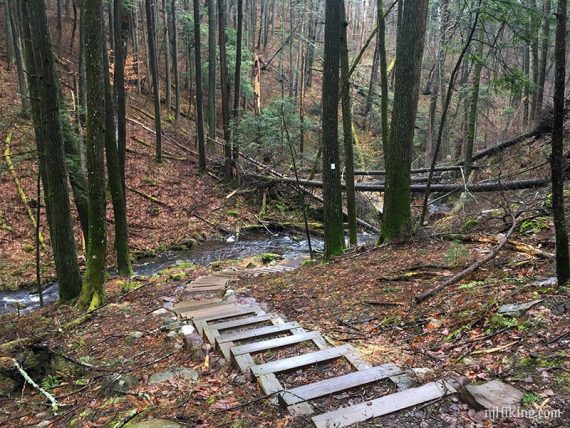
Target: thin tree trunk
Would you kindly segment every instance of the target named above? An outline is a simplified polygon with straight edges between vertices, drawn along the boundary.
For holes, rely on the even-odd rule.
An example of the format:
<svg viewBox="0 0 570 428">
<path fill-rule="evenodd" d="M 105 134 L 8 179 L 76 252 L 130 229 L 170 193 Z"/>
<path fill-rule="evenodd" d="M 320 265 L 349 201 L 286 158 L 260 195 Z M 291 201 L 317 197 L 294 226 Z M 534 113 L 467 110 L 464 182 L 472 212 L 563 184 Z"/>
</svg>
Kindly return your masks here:
<svg viewBox="0 0 570 428">
<path fill-rule="evenodd" d="M 243 0 L 237 0 L 237 23 L 236 46 L 236 56 L 234 80 L 233 114 L 234 126 L 237 126 L 239 118 L 239 104 L 240 98 L 241 76 L 242 50 L 243 4 Z M 233 152 L 232 152 L 234 168 L 236 168 L 236 174 L 237 172 L 237 164 L 239 157 L 239 146 L 237 138 L 233 138 Z"/>
<path fill-rule="evenodd" d="M 28 117 L 29 113 L 29 104 L 28 91 L 27 72 L 23 56 L 22 37 L 20 29 L 21 27 L 21 23 L 20 2 L 12 0 L 5 0 L 5 4 L 4 7 L 7 8 L 10 16 L 10 24 L 12 27 L 12 32 L 14 43 L 14 55 L 17 68 L 20 97 L 22 108 L 21 113 L 22 117 Z"/>
<path fill-rule="evenodd" d="M 175 121 L 179 121 L 180 111 L 180 81 L 178 61 L 177 19 L 176 0 L 172 0 L 171 7 L 171 32 L 172 44 L 171 42 L 172 50 L 172 65 L 174 73 L 175 99 Z"/>
<path fill-rule="evenodd" d="M 108 181 L 113 209 L 114 215 L 114 221 L 115 239 L 114 244 L 117 260 L 117 270 L 119 275 L 130 276 L 133 274 L 130 258 L 128 240 L 128 231 L 125 194 L 121 174 L 116 137 L 116 126 L 113 105 L 113 97 L 109 77 L 107 53 L 103 49 L 104 94 L 105 102 L 105 145 L 106 163 L 108 175 Z M 121 36 L 115 40 L 115 46 L 120 46 L 123 42 Z"/>
<path fill-rule="evenodd" d="M 347 38 L 347 31 L 348 23 L 346 19 L 345 3 L 343 0 L 342 5 L 342 28 L 340 54 L 342 97 L 342 118 L 345 154 L 345 171 L 346 193 L 346 201 L 348 216 L 348 221 L 349 241 L 351 246 L 357 246 L 357 227 L 355 183 L 354 178 L 354 153 L 352 133 L 352 112 L 350 92 L 349 64 Z"/>
<path fill-rule="evenodd" d="M 553 215 L 554 219 L 556 243 L 556 269 L 559 287 L 565 285 L 570 278 L 570 267 L 568 243 L 568 237 L 565 219 L 564 196 L 564 182 L 566 175 L 566 165 L 564 157 L 564 113 L 565 89 L 566 43 L 567 9 L 567 0 L 558 0 L 555 58 L 555 75 L 554 108 L 551 163 Z"/>
<path fill-rule="evenodd" d="M 544 0 L 543 11 L 543 18 L 540 55 L 539 68 L 539 76 L 538 80 L 535 116 L 535 123 L 540 120 L 541 117 L 544 99 L 544 94 L 548 56 L 550 36 L 550 24 L 551 0 Z"/>
<path fill-rule="evenodd" d="M 219 24 L 218 29 L 219 31 L 218 38 L 220 54 L 220 77 L 222 100 L 222 117 L 224 136 L 224 156 L 225 160 L 224 177 L 225 181 L 230 181 L 233 175 L 232 170 L 232 153 L 230 127 L 230 87 L 226 51 L 226 37 L 225 33 L 226 21 L 226 0 L 218 0 L 218 18 Z"/>
<path fill-rule="evenodd" d="M 209 138 L 214 139 L 216 138 L 216 0 L 208 0 L 208 132 Z"/>
<path fill-rule="evenodd" d="M 166 89 L 165 94 L 167 111 L 170 111 L 172 107 L 172 91 L 171 62 L 170 58 L 171 50 L 171 45 L 169 23 L 170 20 L 168 15 L 167 6 L 166 0 L 162 0 L 163 16 L 164 37 L 165 53 L 165 66 L 166 78 L 165 87 Z"/>
<path fill-rule="evenodd" d="M 159 76 L 157 52 L 155 42 L 156 42 L 155 17 L 154 7 L 157 7 L 153 0 L 145 0 L 146 8 L 147 30 L 149 62 L 152 79 L 153 99 L 154 103 L 155 117 L 156 143 L 156 152 L 155 157 L 157 163 L 162 163 L 162 158 L 161 124 L 160 103 Z"/>
<path fill-rule="evenodd" d="M 120 182 L 124 194 L 126 194 L 125 177 L 126 155 L 126 104 L 125 81 L 125 60 L 126 56 L 129 20 L 129 14 L 124 5 L 124 0 L 114 0 L 114 14 L 115 20 L 114 24 L 115 52 L 114 85 L 114 90 L 116 98 L 117 130 L 117 146 L 118 160 L 120 175 Z"/>
<path fill-rule="evenodd" d="M 196 122 L 198 142 L 199 164 L 200 173 L 206 173 L 205 137 L 204 132 L 203 107 L 202 80 L 202 73 L 201 54 L 200 49 L 201 45 L 200 36 L 200 0 L 193 0 L 194 16 L 194 36 L 195 48 L 196 86 Z"/>
<path fill-rule="evenodd" d="M 388 84 L 388 67 L 386 53 L 386 27 L 385 16 L 382 0 L 378 0 L 377 3 L 378 39 L 378 50 L 380 65 L 381 102 L 381 133 L 384 152 L 388 150 L 389 139 L 388 116 L 388 99 L 389 95 Z"/>
</svg>

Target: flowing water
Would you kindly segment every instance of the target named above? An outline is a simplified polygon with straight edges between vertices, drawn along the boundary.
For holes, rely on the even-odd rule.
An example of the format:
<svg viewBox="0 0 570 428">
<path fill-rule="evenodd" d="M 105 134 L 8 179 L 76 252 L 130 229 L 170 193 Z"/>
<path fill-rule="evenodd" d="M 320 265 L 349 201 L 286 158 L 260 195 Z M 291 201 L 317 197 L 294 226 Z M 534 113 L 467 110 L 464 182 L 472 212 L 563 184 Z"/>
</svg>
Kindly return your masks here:
<svg viewBox="0 0 570 428">
<path fill-rule="evenodd" d="M 165 268 L 181 262 L 192 262 L 198 265 L 207 266 L 214 262 L 225 260 L 240 259 L 266 253 L 272 253 L 281 255 L 288 266 L 298 267 L 309 254 L 308 240 L 285 234 L 253 234 L 242 237 L 237 242 L 234 235 L 224 240 L 214 240 L 205 242 L 186 250 L 168 250 L 155 256 L 139 259 L 133 266 L 134 274 L 140 276 L 150 276 Z M 0 315 L 18 311 L 22 314 L 27 313 L 39 308 L 39 293 L 35 290 L 0 292 Z M 49 283 L 44 286 L 43 294 L 44 304 L 52 303 L 58 300 L 58 283 Z M 360 245 L 369 244 L 374 244 L 376 237 L 372 234 L 363 233 L 358 236 Z M 325 244 L 321 238 L 311 237 L 312 250 L 319 252 L 323 250 Z"/>
</svg>

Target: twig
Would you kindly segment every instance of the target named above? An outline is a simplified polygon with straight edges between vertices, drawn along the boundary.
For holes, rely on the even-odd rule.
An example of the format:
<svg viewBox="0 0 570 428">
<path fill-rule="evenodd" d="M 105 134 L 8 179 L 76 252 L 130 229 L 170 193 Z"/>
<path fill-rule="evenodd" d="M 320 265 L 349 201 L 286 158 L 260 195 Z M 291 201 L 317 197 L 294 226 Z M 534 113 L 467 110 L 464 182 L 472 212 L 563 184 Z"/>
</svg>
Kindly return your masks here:
<svg viewBox="0 0 570 428">
<path fill-rule="evenodd" d="M 29 383 L 32 387 L 36 389 L 50 401 L 52 410 L 55 415 L 58 409 L 59 405 L 56 399 L 51 394 L 46 391 L 35 382 L 26 372 L 20 365 L 14 357 L 12 360 L 16 368 L 20 373 L 27 383 Z"/>
<path fill-rule="evenodd" d="M 466 269 L 441 284 L 430 289 L 420 294 L 415 297 L 415 303 L 421 303 L 447 287 L 456 283 L 482 266 L 496 257 L 500 251 L 507 243 L 510 237 L 516 228 L 518 221 L 517 217 L 513 217 L 513 221 L 509 230 L 494 249 L 484 258 L 471 265 Z"/>
</svg>

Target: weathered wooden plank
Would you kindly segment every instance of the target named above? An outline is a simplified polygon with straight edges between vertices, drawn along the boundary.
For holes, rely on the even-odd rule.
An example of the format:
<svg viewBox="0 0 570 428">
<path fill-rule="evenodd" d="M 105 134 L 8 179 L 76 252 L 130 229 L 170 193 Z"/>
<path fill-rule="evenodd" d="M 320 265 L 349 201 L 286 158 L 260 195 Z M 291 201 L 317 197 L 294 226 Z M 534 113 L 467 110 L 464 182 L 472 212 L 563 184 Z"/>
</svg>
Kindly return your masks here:
<svg viewBox="0 0 570 428">
<path fill-rule="evenodd" d="M 209 342 L 213 345 L 215 345 L 215 339 L 220 336 L 220 330 L 241 327 L 250 325 L 254 325 L 259 323 L 271 320 L 274 315 L 265 314 L 261 312 L 255 316 L 229 321 L 211 324 L 207 324 L 204 330 L 204 334 Z"/>
<path fill-rule="evenodd" d="M 256 306 L 250 306 L 252 307 L 238 308 L 231 311 L 216 314 L 202 317 L 193 318 L 189 317 L 193 322 L 197 330 L 201 334 L 203 334 L 203 328 L 205 328 L 208 322 L 220 320 L 237 316 L 247 315 L 252 314 L 256 314 L 262 312 L 260 308 Z M 185 316 L 185 314 L 181 314 L 181 318 Z"/>
<path fill-rule="evenodd" d="M 345 344 L 344 346 L 335 347 L 301 355 L 254 366 L 251 368 L 252 372 L 256 377 L 264 374 L 281 372 L 298 368 L 342 357 L 347 352 L 348 348 Z"/>
<path fill-rule="evenodd" d="M 279 397 L 283 405 L 291 405 L 336 393 L 342 391 L 384 379 L 392 375 L 398 374 L 402 372 L 400 368 L 393 364 L 387 364 L 362 370 L 331 378 L 284 391 Z"/>
<path fill-rule="evenodd" d="M 224 306 L 228 304 L 228 302 L 224 302 L 219 298 L 212 298 L 210 299 L 196 300 L 186 301 L 180 302 L 175 305 L 172 310 L 176 313 L 179 313 L 191 311 L 193 309 L 199 309 L 217 306 Z"/>
<path fill-rule="evenodd" d="M 233 347 L 231 351 L 234 356 L 250 353 L 253 353 L 287 346 L 313 340 L 314 339 L 320 337 L 320 333 L 316 331 L 312 331 L 312 332 L 297 334 L 289 336 L 271 339 L 264 341 L 251 343 Z"/>
<path fill-rule="evenodd" d="M 267 373 L 269 374 L 264 374 L 257 377 L 258 383 L 262 391 L 267 395 L 271 395 L 283 390 L 282 386 L 275 375 L 271 373 Z"/>
<path fill-rule="evenodd" d="M 275 325 L 263 327 L 257 329 L 253 329 L 226 334 L 224 334 L 217 338 L 217 341 L 219 344 L 227 342 L 247 339 L 259 337 L 288 331 L 295 328 L 299 328 L 301 326 L 296 322 L 291 322 L 283 324 Z"/>
<path fill-rule="evenodd" d="M 237 309 L 248 307 L 252 307 L 252 305 L 243 305 L 232 303 L 219 307 L 215 307 L 203 308 L 196 309 L 183 313 L 184 316 L 191 318 L 203 318 L 208 317 L 214 315 L 222 314 L 235 311 Z"/>
<path fill-rule="evenodd" d="M 410 407 L 443 397 L 456 392 L 454 388 L 447 382 L 440 380 L 416 388 L 412 388 L 376 399 L 355 405 L 342 408 L 313 417 L 312 420 L 317 428 L 344 427 L 371 419 L 377 417 L 385 415 Z"/>
<path fill-rule="evenodd" d="M 364 370 L 372 368 L 372 364 L 362 358 L 361 354 L 353 347 L 349 345 L 349 349 L 344 356 L 352 366 L 359 370 Z"/>
<path fill-rule="evenodd" d="M 225 286 L 217 286 L 199 287 L 195 287 L 189 286 L 186 291 L 192 293 L 197 293 L 218 291 L 225 290 Z"/>
<path fill-rule="evenodd" d="M 213 324 L 208 324 L 208 328 L 214 330 L 221 330 L 235 328 L 244 326 L 251 325 L 266 321 L 278 318 L 274 315 L 270 314 L 260 314 L 255 316 L 229 321 L 221 322 Z"/>
</svg>

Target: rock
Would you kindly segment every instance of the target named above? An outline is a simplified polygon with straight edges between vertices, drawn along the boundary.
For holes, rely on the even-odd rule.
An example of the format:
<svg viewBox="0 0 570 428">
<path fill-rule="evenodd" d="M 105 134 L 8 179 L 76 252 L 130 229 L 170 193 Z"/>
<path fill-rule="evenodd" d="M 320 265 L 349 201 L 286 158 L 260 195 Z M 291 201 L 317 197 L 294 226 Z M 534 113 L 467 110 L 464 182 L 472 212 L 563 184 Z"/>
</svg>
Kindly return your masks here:
<svg viewBox="0 0 570 428">
<path fill-rule="evenodd" d="M 105 387 L 104 386 L 103 392 L 107 395 L 112 395 L 131 392 L 130 391 L 137 385 L 138 381 L 134 376 L 119 374 L 114 374 L 107 377 L 104 383 Z"/>
<path fill-rule="evenodd" d="M 443 323 L 440 319 L 432 318 L 431 317 L 425 328 L 428 330 L 435 330 L 441 327 Z"/>
<path fill-rule="evenodd" d="M 179 333 L 180 335 L 185 336 L 193 334 L 196 331 L 195 327 L 189 324 L 185 324 L 180 328 Z"/>
<path fill-rule="evenodd" d="M 518 304 L 516 303 L 502 305 L 498 310 L 497 313 L 500 314 L 514 316 L 518 316 L 522 314 L 534 306 L 543 301 L 543 300 L 539 299 L 528 302 Z"/>
<path fill-rule="evenodd" d="M 140 331 L 134 331 L 130 333 L 129 333 L 126 338 L 127 342 L 131 343 L 143 337 L 144 335 L 144 333 Z"/>
<path fill-rule="evenodd" d="M 189 334 L 184 336 L 184 349 L 191 353 L 191 358 L 194 359 L 199 360 L 204 359 L 205 353 L 202 347 L 203 343 L 204 343 L 202 337 L 195 330 Z"/>
<path fill-rule="evenodd" d="M 419 382 L 424 383 L 434 374 L 433 370 L 429 368 L 413 368 L 412 370 L 415 377 Z"/>
<path fill-rule="evenodd" d="M 476 361 L 471 358 L 467 357 L 464 357 L 462 360 L 463 364 L 467 366 L 473 367 L 477 365 Z"/>
<path fill-rule="evenodd" d="M 252 297 L 241 297 L 238 299 L 238 303 L 245 305 L 256 305 L 257 303 L 256 299 Z"/>
<path fill-rule="evenodd" d="M 168 420 L 164 419 L 151 419 L 149 420 L 132 424 L 128 424 L 128 428 L 180 428 L 181 425 L 173 421 Z"/>
<path fill-rule="evenodd" d="M 530 286 L 541 287 L 553 287 L 557 285 L 558 281 L 557 282 L 557 277 L 548 277 L 550 278 L 546 278 L 532 282 Z"/>
<path fill-rule="evenodd" d="M 198 379 L 199 375 L 197 371 L 183 367 L 178 367 L 162 372 L 155 373 L 149 377 L 149 384 L 154 384 L 164 382 L 174 378 L 179 377 L 188 381 L 194 381 Z"/>
<path fill-rule="evenodd" d="M 166 302 L 163 306 L 163 308 L 169 310 L 173 309 L 174 305 L 174 303 L 172 302 Z"/>
<path fill-rule="evenodd" d="M 414 382 L 413 381 L 408 374 L 403 373 L 403 374 L 392 376 L 391 375 L 390 379 L 396 386 L 398 391 L 402 391 L 410 388 L 414 386 Z"/>
<path fill-rule="evenodd" d="M 179 330 L 184 324 L 185 326 L 185 322 L 178 320 L 174 320 L 176 321 L 170 321 L 166 323 L 161 326 L 161 331 L 168 331 L 170 332 L 175 331 L 175 332 Z"/>
<path fill-rule="evenodd" d="M 168 310 L 164 308 L 160 308 L 152 312 L 152 315 L 158 316 L 163 315 L 168 313 Z"/>
<path fill-rule="evenodd" d="M 514 409 L 520 407 L 520 403 L 523 396 L 523 393 L 517 389 L 498 380 L 494 380 L 481 385 L 468 385 L 460 389 L 460 394 L 463 400 L 472 407 L 478 410 L 491 409 L 500 409 L 505 408 Z"/>
</svg>

